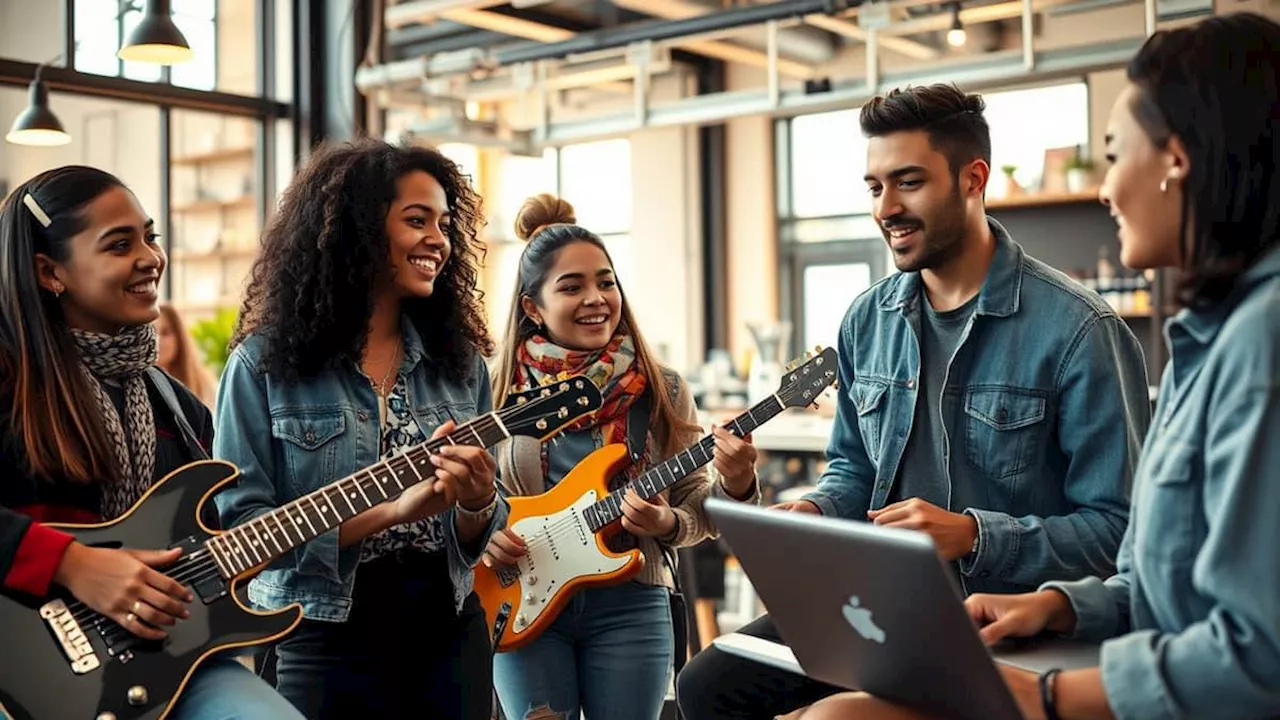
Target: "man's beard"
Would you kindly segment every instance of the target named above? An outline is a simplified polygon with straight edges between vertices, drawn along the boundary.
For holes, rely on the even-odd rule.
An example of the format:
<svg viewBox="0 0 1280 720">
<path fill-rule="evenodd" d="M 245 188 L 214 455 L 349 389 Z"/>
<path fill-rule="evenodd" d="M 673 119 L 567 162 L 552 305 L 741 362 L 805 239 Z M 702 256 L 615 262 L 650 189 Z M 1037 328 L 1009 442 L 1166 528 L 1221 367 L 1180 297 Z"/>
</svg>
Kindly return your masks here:
<svg viewBox="0 0 1280 720">
<path fill-rule="evenodd" d="M 919 229 L 922 241 L 912 255 L 900 255 L 890 247 L 896 268 L 903 272 L 915 272 L 942 267 L 959 255 L 963 249 L 966 226 L 966 210 L 963 198 L 957 187 L 947 202 L 934 213 L 928 225 L 917 217 L 903 213 L 883 220 L 881 224 L 886 241 L 890 241 L 889 230 L 901 227 L 913 227 Z"/>
</svg>

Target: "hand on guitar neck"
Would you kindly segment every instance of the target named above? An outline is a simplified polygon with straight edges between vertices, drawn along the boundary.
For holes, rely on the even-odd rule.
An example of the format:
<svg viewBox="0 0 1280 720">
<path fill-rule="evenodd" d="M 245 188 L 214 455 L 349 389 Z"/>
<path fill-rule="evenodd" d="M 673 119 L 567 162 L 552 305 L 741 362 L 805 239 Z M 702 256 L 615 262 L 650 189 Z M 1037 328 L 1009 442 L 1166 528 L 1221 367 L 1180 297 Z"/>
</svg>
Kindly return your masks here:
<svg viewBox="0 0 1280 720">
<path fill-rule="evenodd" d="M 168 551 L 130 550 L 92 547 L 74 541 L 67 548 L 52 579 L 90 608 L 117 621 L 125 629 L 143 638 L 158 640 L 168 635 L 162 628 L 189 616 L 184 606 L 195 598 L 187 588 L 153 568 L 163 568 L 177 560 L 181 551 L 176 548 Z"/>
</svg>

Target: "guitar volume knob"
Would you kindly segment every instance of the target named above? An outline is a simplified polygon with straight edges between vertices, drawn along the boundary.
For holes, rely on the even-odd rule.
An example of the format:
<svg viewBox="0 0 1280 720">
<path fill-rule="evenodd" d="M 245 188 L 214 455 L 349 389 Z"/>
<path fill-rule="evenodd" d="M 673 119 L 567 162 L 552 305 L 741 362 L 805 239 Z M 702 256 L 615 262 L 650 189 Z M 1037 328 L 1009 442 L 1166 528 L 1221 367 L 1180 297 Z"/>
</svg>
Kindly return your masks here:
<svg viewBox="0 0 1280 720">
<path fill-rule="evenodd" d="M 145 705 L 148 701 L 148 692 L 144 686 L 136 685 L 129 688 L 127 692 L 127 700 L 130 705 L 135 706 L 140 706 Z"/>
<path fill-rule="evenodd" d="M 537 575 L 530 574 L 527 579 L 527 584 L 532 586 L 537 584 Z"/>
</svg>

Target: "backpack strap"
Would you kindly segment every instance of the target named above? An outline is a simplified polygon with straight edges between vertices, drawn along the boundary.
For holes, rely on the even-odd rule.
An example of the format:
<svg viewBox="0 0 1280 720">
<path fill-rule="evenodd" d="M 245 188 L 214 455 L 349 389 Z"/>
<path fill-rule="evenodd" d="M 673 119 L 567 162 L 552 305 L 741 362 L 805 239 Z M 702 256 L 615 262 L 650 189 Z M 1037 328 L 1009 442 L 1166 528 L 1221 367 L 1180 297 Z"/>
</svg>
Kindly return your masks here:
<svg viewBox="0 0 1280 720">
<path fill-rule="evenodd" d="M 150 366 L 147 371 L 152 380 L 153 384 L 167 405 L 171 414 L 178 426 L 185 445 L 192 458 L 198 460 L 209 459 L 209 455 L 200 443 L 198 437 L 192 428 L 180 403 L 173 387 L 174 380 L 166 373 L 156 366 Z"/>
</svg>

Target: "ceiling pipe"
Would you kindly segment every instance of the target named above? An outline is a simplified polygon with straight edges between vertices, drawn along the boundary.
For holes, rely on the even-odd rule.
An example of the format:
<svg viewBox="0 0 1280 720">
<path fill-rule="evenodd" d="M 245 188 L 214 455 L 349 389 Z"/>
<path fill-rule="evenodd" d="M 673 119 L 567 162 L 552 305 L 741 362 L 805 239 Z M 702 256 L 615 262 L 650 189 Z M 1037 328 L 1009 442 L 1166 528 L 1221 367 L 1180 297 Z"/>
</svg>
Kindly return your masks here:
<svg viewBox="0 0 1280 720">
<path fill-rule="evenodd" d="M 742 7 L 680 20 L 636 23 L 623 26 L 582 33 L 560 42 L 530 43 L 493 53 L 493 63 L 500 66 L 538 60 L 558 58 L 573 54 L 629 45 L 636 42 L 678 40 L 683 37 L 754 25 L 761 25 L 772 20 L 779 20 L 816 13 L 834 14 L 850 6 L 851 0 L 782 0 L 775 3 Z"/>
</svg>

